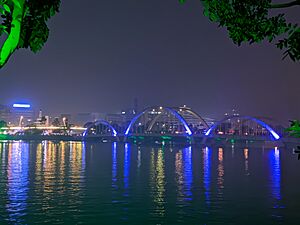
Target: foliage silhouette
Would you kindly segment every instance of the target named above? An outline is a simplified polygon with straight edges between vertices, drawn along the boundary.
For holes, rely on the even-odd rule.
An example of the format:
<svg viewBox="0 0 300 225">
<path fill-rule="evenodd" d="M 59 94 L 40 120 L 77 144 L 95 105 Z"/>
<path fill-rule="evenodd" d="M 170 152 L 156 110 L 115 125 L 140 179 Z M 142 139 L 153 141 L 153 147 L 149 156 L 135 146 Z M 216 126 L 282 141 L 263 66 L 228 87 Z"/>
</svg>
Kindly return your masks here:
<svg viewBox="0 0 300 225">
<path fill-rule="evenodd" d="M 4 66 L 10 57 L 15 51 L 16 49 L 23 48 L 29 48 L 35 53 L 41 49 L 47 40 L 49 35 L 49 30 L 46 23 L 50 17 L 54 16 L 59 10 L 61 0 L 0 0 L 0 14 L 2 18 L 2 24 L 0 24 L 0 35 L 6 35 L 6 39 L 3 44 L 0 51 L 0 68 Z"/>
<path fill-rule="evenodd" d="M 288 56 L 294 61 L 300 61 L 300 28 L 297 24 L 287 23 L 284 13 L 280 13 L 274 16 L 270 16 L 270 14 L 274 14 L 280 9 L 288 8 L 296 6 L 300 6 L 300 0 L 291 0 L 290 2 L 278 4 L 273 4 L 271 0 L 200 0 L 204 8 L 204 15 L 208 17 L 211 21 L 219 24 L 219 26 L 227 28 L 229 36 L 235 44 L 240 45 L 244 42 L 253 43 L 259 43 L 265 40 L 274 43 L 280 49 L 284 50 L 283 57 L 284 59 Z M 179 0 L 180 4 L 186 2 L 186 0 Z"/>
<path fill-rule="evenodd" d="M 300 138 L 300 121 L 296 120 L 292 120 L 294 121 L 290 121 L 291 123 L 290 127 L 286 129 L 286 132 L 289 132 L 290 136 L 291 136 L 295 137 Z M 300 160 L 300 146 L 297 146 L 297 150 L 293 151 L 298 154 L 298 160 Z"/>
</svg>

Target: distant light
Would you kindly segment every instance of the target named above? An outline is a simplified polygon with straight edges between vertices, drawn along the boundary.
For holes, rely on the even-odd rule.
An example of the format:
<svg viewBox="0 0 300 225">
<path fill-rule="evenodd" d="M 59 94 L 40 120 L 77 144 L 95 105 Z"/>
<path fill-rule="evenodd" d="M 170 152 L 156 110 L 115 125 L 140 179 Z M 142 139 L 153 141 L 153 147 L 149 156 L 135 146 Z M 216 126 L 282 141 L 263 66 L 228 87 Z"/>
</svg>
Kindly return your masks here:
<svg viewBox="0 0 300 225">
<path fill-rule="evenodd" d="M 127 136 L 130 130 L 131 126 L 131 124 L 130 124 L 125 132 L 125 136 Z"/>
<path fill-rule="evenodd" d="M 185 130 L 186 128 L 186 132 L 190 137 L 192 135 L 192 131 L 190 129 L 187 124 L 184 124 Z"/>
<path fill-rule="evenodd" d="M 13 108 L 29 108 L 32 106 L 30 104 L 26 104 L 16 103 L 14 105 L 13 103 Z"/>
<path fill-rule="evenodd" d="M 205 134 L 206 136 L 210 135 L 211 132 L 213 128 L 210 128 Z"/>
<path fill-rule="evenodd" d="M 274 138 L 277 140 L 281 139 L 280 138 L 280 137 L 275 131 L 271 130 L 269 130 Z M 267 129 L 268 129 L 268 128 L 267 127 Z"/>
<path fill-rule="evenodd" d="M 122 111 L 121 114 L 126 114 L 126 112 L 124 111 Z"/>
</svg>

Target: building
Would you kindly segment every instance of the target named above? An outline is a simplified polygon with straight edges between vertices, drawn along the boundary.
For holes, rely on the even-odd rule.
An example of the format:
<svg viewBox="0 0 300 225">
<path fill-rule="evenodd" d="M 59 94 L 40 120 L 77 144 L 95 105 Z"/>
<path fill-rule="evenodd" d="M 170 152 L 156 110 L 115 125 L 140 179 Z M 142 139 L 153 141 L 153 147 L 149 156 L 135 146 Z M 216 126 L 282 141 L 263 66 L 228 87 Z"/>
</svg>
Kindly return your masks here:
<svg viewBox="0 0 300 225">
<path fill-rule="evenodd" d="M 10 124 L 20 126 L 25 126 L 33 123 L 35 117 L 35 113 L 30 104 L 16 103 L 11 106 L 8 106 L 10 110 L 10 114 L 9 118 L 7 122 Z"/>
<path fill-rule="evenodd" d="M 11 114 L 10 107 L 5 105 L 0 104 L 0 121 L 4 121 L 9 122 L 9 120 L 11 116 Z"/>
</svg>

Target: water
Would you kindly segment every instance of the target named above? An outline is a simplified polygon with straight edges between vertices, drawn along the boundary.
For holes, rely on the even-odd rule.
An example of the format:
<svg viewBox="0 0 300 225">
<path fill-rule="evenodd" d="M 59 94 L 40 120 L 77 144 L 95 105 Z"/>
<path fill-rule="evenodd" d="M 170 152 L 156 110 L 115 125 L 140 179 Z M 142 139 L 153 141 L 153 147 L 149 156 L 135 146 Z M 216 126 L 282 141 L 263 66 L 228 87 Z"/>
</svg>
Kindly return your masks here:
<svg viewBox="0 0 300 225">
<path fill-rule="evenodd" d="M 0 142 L 0 224 L 140 224 L 252 224 L 299 224 L 300 214 L 300 163 L 290 150 L 285 149 L 217 147 L 212 148 L 196 146 L 186 148 L 172 147 L 139 146 L 118 143 L 94 144 L 75 142 L 65 142 L 55 143 L 45 141 L 41 143 L 5 142 Z"/>
</svg>

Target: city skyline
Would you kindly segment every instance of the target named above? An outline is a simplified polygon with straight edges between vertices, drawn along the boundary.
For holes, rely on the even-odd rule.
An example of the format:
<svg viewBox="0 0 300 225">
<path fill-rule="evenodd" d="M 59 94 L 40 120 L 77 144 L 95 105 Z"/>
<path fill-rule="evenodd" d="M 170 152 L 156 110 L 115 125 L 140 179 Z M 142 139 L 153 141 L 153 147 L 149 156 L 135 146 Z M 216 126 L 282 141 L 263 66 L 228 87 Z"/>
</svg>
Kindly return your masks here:
<svg viewBox="0 0 300 225">
<path fill-rule="evenodd" d="M 299 119 L 300 109 L 298 103 L 299 63 L 293 63 L 288 59 L 281 61 L 281 52 L 272 45 L 264 43 L 259 45 L 237 47 L 232 43 L 224 29 L 219 28 L 203 16 L 200 2 L 188 2 L 182 6 L 175 0 L 134 2 L 124 1 L 117 4 L 113 1 L 102 3 L 94 0 L 90 0 L 90 4 L 82 5 L 80 1 L 62 2 L 61 12 L 50 20 L 50 37 L 42 52 L 35 55 L 25 50 L 18 51 L 0 73 L 0 83 L 5 84 L 0 91 L 2 104 L 9 104 L 16 102 L 27 102 L 50 113 L 63 112 L 69 113 L 82 112 L 116 112 L 132 105 L 133 99 L 138 97 L 140 109 L 150 105 L 176 106 L 186 104 L 202 115 L 211 115 L 219 119 L 224 113 L 236 108 L 242 114 L 269 116 L 284 121 L 291 119 Z M 291 20 L 299 21 L 299 16 L 294 8 L 289 15 Z M 81 14 L 80 20 L 75 20 L 79 10 Z"/>
</svg>

